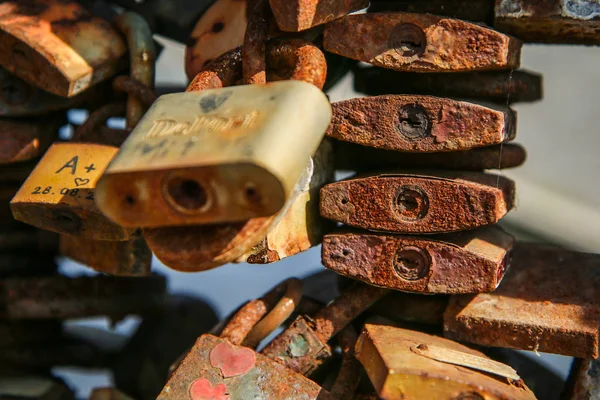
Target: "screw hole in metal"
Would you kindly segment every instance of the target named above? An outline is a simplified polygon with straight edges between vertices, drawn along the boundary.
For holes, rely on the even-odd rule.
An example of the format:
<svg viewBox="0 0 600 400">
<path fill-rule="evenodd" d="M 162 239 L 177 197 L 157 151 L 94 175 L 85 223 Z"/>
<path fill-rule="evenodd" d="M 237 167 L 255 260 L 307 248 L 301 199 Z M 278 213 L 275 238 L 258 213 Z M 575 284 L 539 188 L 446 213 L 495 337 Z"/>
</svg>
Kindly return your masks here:
<svg viewBox="0 0 600 400">
<path fill-rule="evenodd" d="M 78 232 L 81 227 L 81 219 L 76 215 L 67 211 L 57 212 L 55 220 L 57 221 L 61 228 L 68 232 Z"/>
<path fill-rule="evenodd" d="M 344 205 L 348 203 L 350 201 L 346 198 L 343 198 L 341 201 L 342 204 Z"/>
<path fill-rule="evenodd" d="M 395 253 L 393 262 L 394 270 L 399 277 L 405 280 L 414 281 L 422 279 L 429 274 L 431 260 L 427 252 L 417 247 L 411 246 L 401 248 Z"/>
<path fill-rule="evenodd" d="M 216 22 L 212 27 L 212 31 L 213 33 L 217 33 L 221 32 L 224 28 L 224 23 L 222 22 Z"/>
<path fill-rule="evenodd" d="M 248 184 L 244 190 L 244 194 L 246 199 L 248 203 L 256 205 L 256 204 L 260 204 L 262 200 L 262 198 L 259 192 L 255 187 L 254 185 L 250 184 Z"/>
</svg>

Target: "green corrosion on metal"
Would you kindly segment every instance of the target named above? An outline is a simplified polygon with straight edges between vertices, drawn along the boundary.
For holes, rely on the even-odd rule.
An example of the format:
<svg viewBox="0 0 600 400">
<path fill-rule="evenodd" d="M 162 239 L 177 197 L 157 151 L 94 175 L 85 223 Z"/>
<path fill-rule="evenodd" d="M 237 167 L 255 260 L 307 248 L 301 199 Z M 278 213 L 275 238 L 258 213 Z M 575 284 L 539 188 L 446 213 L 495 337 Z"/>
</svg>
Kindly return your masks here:
<svg viewBox="0 0 600 400">
<path fill-rule="evenodd" d="M 309 351 L 308 342 L 304 336 L 305 335 L 297 334 L 299 335 L 294 335 L 291 339 L 289 343 L 288 350 L 292 357 L 302 357 L 306 355 Z"/>
</svg>

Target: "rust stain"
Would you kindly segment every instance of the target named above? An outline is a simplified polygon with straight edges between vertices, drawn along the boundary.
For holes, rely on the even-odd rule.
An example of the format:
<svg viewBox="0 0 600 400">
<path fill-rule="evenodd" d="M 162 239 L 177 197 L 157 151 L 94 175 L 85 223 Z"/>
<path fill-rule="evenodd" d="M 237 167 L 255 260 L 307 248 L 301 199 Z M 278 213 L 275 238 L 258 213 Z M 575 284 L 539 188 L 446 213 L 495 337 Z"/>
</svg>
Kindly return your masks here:
<svg viewBox="0 0 600 400">
<path fill-rule="evenodd" d="M 270 0 L 269 2 L 279 28 L 283 31 L 289 31 L 296 32 L 305 30 L 318 25 L 324 24 L 347 14 L 367 7 L 369 4 L 369 0 Z"/>
</svg>

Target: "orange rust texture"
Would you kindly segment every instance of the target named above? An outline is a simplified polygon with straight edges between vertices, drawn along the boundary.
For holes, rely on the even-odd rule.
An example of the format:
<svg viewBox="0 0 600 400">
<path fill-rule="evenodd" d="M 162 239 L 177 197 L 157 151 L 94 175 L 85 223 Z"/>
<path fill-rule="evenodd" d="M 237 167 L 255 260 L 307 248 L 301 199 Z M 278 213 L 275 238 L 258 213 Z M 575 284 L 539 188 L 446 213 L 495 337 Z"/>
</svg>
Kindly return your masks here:
<svg viewBox="0 0 600 400">
<path fill-rule="evenodd" d="M 343 275 L 374 285 L 402 291 L 422 293 L 451 294 L 490 292 L 496 288 L 509 264 L 510 253 L 514 239 L 499 228 L 485 227 L 476 230 L 441 236 L 423 237 L 415 237 L 386 234 L 344 233 L 328 234 L 323 241 L 322 260 L 325 267 Z M 468 247 L 477 242 L 476 248 Z"/>
<path fill-rule="evenodd" d="M 375 175 L 342 181 L 327 185 L 321 189 L 321 198 L 320 207 L 322 216 L 344 224 L 365 229 L 402 233 L 440 233 L 465 230 L 496 223 L 514 206 L 515 184 L 506 178 L 492 174 L 438 171 L 433 174 L 427 173 Z"/>
<path fill-rule="evenodd" d="M 65 118 L 64 114 L 56 114 L 53 116 L 30 121 L 26 120 L 20 120 L 6 119 L 0 120 L 0 165 L 18 162 L 25 161 L 41 156 L 50 145 L 58 136 L 58 128 L 65 122 Z"/>
<path fill-rule="evenodd" d="M 426 168 L 475 171 L 481 171 L 487 169 L 500 169 L 517 167 L 523 164 L 526 158 L 526 151 L 521 145 L 511 143 L 500 145 L 477 148 L 465 151 L 425 153 L 411 153 L 371 148 L 345 142 L 338 142 L 335 149 L 335 158 L 336 170 L 346 170 L 362 172 L 390 169 L 415 168 L 419 169 Z"/>
<path fill-rule="evenodd" d="M 367 62 L 377 66 L 401 71 L 424 72 L 503 70 L 516 69 L 519 65 L 521 44 L 518 40 L 481 26 L 458 20 L 424 14 L 394 13 L 374 13 L 347 16 L 328 24 L 325 29 L 323 47 L 328 51 L 354 59 Z"/>
<path fill-rule="evenodd" d="M 599 354 L 598 346 L 600 319 L 600 293 L 597 289 L 600 284 L 600 256 L 593 254 L 578 253 L 543 245 L 519 243 L 515 247 L 512 265 L 498 289 L 493 293 L 452 297 L 444 316 L 444 335 L 454 339 L 488 346 L 513 348 L 560 354 L 583 358 L 597 358 Z"/>
<path fill-rule="evenodd" d="M 510 108 L 501 108 L 495 109 L 470 103 L 443 98 L 427 96 L 393 95 L 351 99 L 332 104 L 333 116 L 327 135 L 341 140 L 372 147 L 393 150 L 416 152 L 456 151 L 497 144 L 513 139 L 516 133 L 516 115 Z"/>
<path fill-rule="evenodd" d="M 282 31 L 289 31 L 296 32 L 308 29 L 314 26 L 326 23 L 350 13 L 367 7 L 369 4 L 369 0 L 270 0 L 270 4 L 277 23 L 279 27 Z"/>
</svg>

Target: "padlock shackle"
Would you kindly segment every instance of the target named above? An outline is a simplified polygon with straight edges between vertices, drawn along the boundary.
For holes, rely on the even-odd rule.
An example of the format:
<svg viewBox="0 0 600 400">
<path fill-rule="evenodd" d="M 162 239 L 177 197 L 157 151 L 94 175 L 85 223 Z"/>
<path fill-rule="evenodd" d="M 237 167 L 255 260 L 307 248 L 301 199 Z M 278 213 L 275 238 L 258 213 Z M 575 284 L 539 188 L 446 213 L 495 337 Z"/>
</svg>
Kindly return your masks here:
<svg viewBox="0 0 600 400">
<path fill-rule="evenodd" d="M 360 382 L 359 377 L 363 368 L 360 363 L 355 357 L 354 348 L 359 337 L 351 324 L 340 331 L 337 337 L 342 353 L 342 363 L 337 376 L 330 391 L 334 398 L 342 400 L 352 399 L 357 389 Z"/>
<path fill-rule="evenodd" d="M 242 49 L 243 57 L 242 61 L 243 79 L 243 84 L 266 84 L 267 80 L 266 75 L 266 45 L 268 37 L 269 22 L 273 17 L 268 0 L 252 0 L 247 3 L 248 20 Z"/>
</svg>

